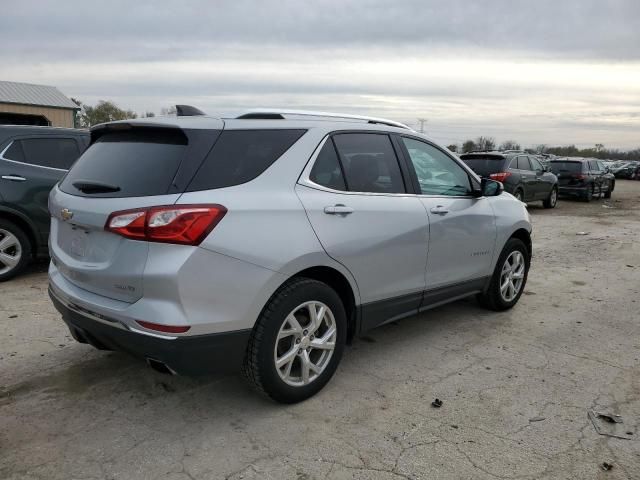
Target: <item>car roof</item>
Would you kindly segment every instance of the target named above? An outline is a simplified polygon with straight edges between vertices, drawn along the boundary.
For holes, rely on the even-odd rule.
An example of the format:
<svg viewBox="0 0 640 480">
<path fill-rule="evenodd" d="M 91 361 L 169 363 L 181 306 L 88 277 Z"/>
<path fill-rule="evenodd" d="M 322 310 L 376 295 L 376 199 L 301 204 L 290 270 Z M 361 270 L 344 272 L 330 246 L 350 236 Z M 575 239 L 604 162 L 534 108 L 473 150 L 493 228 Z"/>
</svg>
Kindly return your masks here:
<svg viewBox="0 0 640 480">
<path fill-rule="evenodd" d="M 117 125 L 172 127 L 186 129 L 223 129 L 230 130 L 253 129 L 298 129 L 325 128 L 329 130 L 370 130 L 408 133 L 428 139 L 424 135 L 419 134 L 402 123 L 379 118 L 335 113 L 297 110 L 259 109 L 247 112 L 235 118 L 220 118 L 204 114 L 174 115 L 140 118 L 116 121 L 93 126 L 91 130 L 114 128 L 108 126 Z"/>
</svg>

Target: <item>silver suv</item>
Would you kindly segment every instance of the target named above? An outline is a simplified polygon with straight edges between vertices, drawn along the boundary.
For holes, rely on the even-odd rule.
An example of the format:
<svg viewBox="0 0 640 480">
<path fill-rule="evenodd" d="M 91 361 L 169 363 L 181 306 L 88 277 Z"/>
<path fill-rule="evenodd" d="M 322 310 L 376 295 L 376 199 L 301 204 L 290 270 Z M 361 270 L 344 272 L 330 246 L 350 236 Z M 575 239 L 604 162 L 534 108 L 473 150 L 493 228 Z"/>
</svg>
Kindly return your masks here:
<svg viewBox="0 0 640 480">
<path fill-rule="evenodd" d="M 523 292 L 531 259 L 531 226 L 525 205 L 505 192 L 499 182 L 479 179 L 466 165 L 437 144 L 401 124 L 381 119 L 312 112 L 260 110 L 227 120 L 208 117 L 192 107 L 178 107 L 178 117 L 131 120 L 100 125 L 91 129 L 91 145 L 50 195 L 51 231 L 50 296 L 76 340 L 101 349 L 125 351 L 145 359 L 154 368 L 179 375 L 243 368 L 248 379 L 276 401 L 291 403 L 306 399 L 320 390 L 332 377 L 347 343 L 368 329 L 474 294 L 482 304 L 497 311 L 512 308 Z"/>
</svg>

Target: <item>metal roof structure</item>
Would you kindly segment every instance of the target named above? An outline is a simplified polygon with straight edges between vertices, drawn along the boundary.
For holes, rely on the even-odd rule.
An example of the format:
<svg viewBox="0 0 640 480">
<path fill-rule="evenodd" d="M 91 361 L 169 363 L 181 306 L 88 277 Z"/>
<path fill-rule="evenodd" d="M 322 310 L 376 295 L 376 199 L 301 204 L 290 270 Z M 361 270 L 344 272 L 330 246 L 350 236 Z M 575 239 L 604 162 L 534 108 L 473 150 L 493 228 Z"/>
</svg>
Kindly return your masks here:
<svg viewBox="0 0 640 480">
<path fill-rule="evenodd" d="M 25 105 L 29 105 L 70 109 L 79 110 L 78 106 L 55 87 L 51 86 L 5 81 L 0 81 L 0 103 L 7 103 Z"/>
</svg>

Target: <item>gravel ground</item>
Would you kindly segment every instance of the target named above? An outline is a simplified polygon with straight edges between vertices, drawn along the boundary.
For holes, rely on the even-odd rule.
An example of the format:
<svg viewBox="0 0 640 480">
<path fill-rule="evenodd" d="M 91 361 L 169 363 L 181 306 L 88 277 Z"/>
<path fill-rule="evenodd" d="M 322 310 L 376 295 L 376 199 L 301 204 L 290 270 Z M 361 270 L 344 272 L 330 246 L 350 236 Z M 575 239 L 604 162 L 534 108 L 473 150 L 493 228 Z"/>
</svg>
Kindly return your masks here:
<svg viewBox="0 0 640 480">
<path fill-rule="evenodd" d="M 592 202 L 562 201 L 554 211 L 530 205 L 534 226 L 534 262 L 525 293 L 514 310 L 498 314 L 485 311 L 468 299 L 372 331 L 348 349 L 335 377 L 318 396 L 295 406 L 280 406 L 255 395 L 238 376 L 193 379 L 160 375 L 122 354 L 97 351 L 73 341 L 46 296 L 46 265 L 35 265 L 28 274 L 0 286 L 0 323 L 4 329 L 0 345 L 0 479 L 300 479 L 481 479 L 504 478 L 541 479 L 640 479 L 640 242 L 640 182 L 619 181 L 613 199 Z M 628 440 L 598 435 L 586 414 L 590 408 L 621 414 L 625 431 L 635 432 Z M 436 396 L 444 402 L 440 409 L 430 406 Z M 614 465 L 608 472 L 601 469 L 603 461 Z"/>
</svg>

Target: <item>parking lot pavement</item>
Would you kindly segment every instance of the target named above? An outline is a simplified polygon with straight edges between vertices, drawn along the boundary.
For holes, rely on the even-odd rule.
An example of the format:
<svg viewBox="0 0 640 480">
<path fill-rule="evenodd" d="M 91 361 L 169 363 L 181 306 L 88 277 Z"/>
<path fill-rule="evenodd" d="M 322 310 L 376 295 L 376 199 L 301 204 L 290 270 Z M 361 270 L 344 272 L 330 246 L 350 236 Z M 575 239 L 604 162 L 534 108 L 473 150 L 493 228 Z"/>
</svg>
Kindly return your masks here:
<svg viewBox="0 0 640 480">
<path fill-rule="evenodd" d="M 640 182 L 619 181 L 612 199 L 591 202 L 561 201 L 554 211 L 530 205 L 534 228 L 534 261 L 526 291 L 517 307 L 506 313 L 487 312 L 468 299 L 373 331 L 349 348 L 335 377 L 319 395 L 299 405 L 276 405 L 254 394 L 241 379 L 231 376 L 194 379 L 160 375 L 122 354 L 97 351 L 73 341 L 46 296 L 46 266 L 38 265 L 30 273 L 0 287 L 0 478 L 7 479 L 266 479 L 409 479 L 482 479 L 505 478 L 540 479 L 640 479 Z M 622 415 L 625 431 L 636 432 L 628 440 L 598 435 L 586 413 L 592 408 Z M 430 406 L 436 396 L 444 402 L 440 409 Z M 607 472 L 600 468 L 604 461 L 614 466 Z"/>
</svg>

